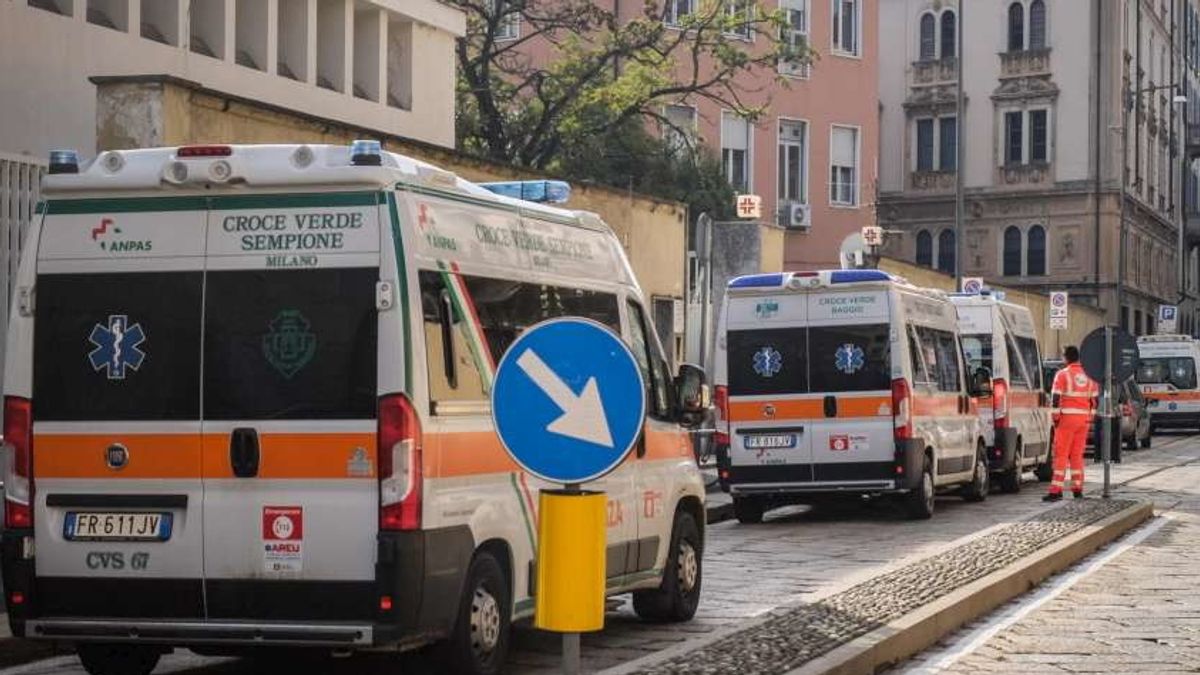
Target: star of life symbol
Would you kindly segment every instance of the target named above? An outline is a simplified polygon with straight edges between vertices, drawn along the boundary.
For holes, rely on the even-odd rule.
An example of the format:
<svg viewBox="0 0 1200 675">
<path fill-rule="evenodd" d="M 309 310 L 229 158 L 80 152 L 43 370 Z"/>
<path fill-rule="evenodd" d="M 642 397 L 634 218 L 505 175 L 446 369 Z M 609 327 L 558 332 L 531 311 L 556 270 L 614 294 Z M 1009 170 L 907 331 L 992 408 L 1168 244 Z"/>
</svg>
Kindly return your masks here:
<svg viewBox="0 0 1200 675">
<path fill-rule="evenodd" d="M 865 366 L 865 356 L 863 350 L 856 345 L 847 343 L 839 347 L 835 355 L 835 365 L 838 370 L 848 375 L 852 375 Z"/>
<path fill-rule="evenodd" d="M 754 354 L 753 359 L 753 368 L 756 373 L 762 377 L 772 377 L 782 370 L 782 356 L 779 351 L 767 345 Z"/>
<path fill-rule="evenodd" d="M 91 364 L 96 373 L 104 369 L 109 380 L 125 380 L 127 370 L 138 370 L 146 355 L 140 347 L 146 340 L 145 333 L 138 322 L 130 326 L 127 315 L 110 315 L 107 326 L 100 324 L 95 324 L 88 339 L 95 347 L 88 355 Z"/>
</svg>

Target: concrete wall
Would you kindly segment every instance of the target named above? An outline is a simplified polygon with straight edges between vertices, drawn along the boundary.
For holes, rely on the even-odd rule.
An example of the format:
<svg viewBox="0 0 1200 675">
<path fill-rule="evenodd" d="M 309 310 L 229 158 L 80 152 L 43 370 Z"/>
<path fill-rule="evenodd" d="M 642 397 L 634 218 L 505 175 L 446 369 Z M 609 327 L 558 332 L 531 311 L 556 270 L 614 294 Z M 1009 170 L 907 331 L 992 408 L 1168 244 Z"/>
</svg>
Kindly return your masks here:
<svg viewBox="0 0 1200 675">
<path fill-rule="evenodd" d="M 1060 353 L 1062 348 L 1068 345 L 1079 345 L 1089 332 L 1104 325 L 1103 313 L 1093 308 L 1073 302 L 1069 314 L 1069 329 L 1065 331 L 1054 331 L 1049 328 L 1049 299 L 1047 295 L 995 285 L 991 285 L 992 290 L 1005 292 L 1007 301 L 1028 307 L 1032 315 L 1045 357 L 1051 357 Z M 905 278 L 915 285 L 954 292 L 954 278 L 929 269 L 891 258 L 885 258 L 880 261 L 879 268 L 888 272 Z"/>
<path fill-rule="evenodd" d="M 321 70 L 316 58 L 318 29 L 324 16 L 318 16 L 316 0 L 253 0 L 236 3 L 223 0 L 114 0 L 104 3 L 119 29 L 88 22 L 87 0 L 60 0 L 57 6 L 69 8 L 66 15 L 32 7 L 24 0 L 0 0 L 0 151 L 44 158 L 50 148 L 67 147 L 88 152 L 96 146 L 96 91 L 89 79 L 96 76 L 164 74 L 190 80 L 214 89 L 337 121 L 449 147 L 454 146 L 455 40 L 466 31 L 462 13 L 434 0 L 392 0 L 370 3 L 363 0 L 320 0 L 321 8 L 342 2 L 343 13 L 353 17 L 355 8 L 384 17 L 394 36 L 411 37 L 411 52 L 421 55 L 417 78 L 392 68 L 381 71 L 375 60 L 407 46 L 376 37 L 376 55 L 360 52 L 360 88 L 375 100 L 358 97 L 347 83 L 354 77 L 354 49 L 342 50 L 334 61 L 345 77 L 339 92 L 319 86 L 319 76 L 337 85 L 338 79 Z M 192 35 L 206 41 L 216 57 L 193 52 Z M 169 44 L 143 36 L 143 23 L 152 26 Z M 402 93 L 390 104 L 383 87 Z M 342 34 L 353 45 L 353 23 Z M 129 110 L 130 119 L 147 111 Z M 285 76 L 289 69 L 299 80 Z"/>
<path fill-rule="evenodd" d="M 163 78 L 102 78 L 97 88 L 97 150 L 143 147 L 147 145 L 180 145 L 211 142 L 242 143 L 316 143 L 347 144 L 355 138 L 381 138 L 387 149 L 428 161 L 473 181 L 486 181 L 545 178 L 533 173 L 470 158 L 452 150 L 280 110 L 187 83 Z M 686 206 L 615 189 L 573 185 L 572 198 L 566 207 L 596 212 L 612 227 L 630 258 L 632 266 L 647 297 L 683 299 L 686 246 Z M 673 346 L 677 357 L 682 356 L 682 335 L 677 335 Z"/>
</svg>

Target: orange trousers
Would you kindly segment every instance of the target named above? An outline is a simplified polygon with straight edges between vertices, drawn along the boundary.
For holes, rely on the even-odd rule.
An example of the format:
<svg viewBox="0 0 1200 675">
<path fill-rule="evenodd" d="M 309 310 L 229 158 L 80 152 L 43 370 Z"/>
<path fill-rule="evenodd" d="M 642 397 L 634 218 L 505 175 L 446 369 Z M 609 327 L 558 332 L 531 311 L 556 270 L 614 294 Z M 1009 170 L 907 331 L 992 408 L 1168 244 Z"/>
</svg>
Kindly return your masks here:
<svg viewBox="0 0 1200 675">
<path fill-rule="evenodd" d="M 1072 492 L 1082 492 L 1084 483 L 1083 466 L 1083 458 L 1091 416 L 1087 415 L 1062 415 L 1055 426 L 1053 456 L 1053 475 L 1049 490 L 1051 494 L 1062 493 L 1068 465 L 1071 471 Z"/>
</svg>

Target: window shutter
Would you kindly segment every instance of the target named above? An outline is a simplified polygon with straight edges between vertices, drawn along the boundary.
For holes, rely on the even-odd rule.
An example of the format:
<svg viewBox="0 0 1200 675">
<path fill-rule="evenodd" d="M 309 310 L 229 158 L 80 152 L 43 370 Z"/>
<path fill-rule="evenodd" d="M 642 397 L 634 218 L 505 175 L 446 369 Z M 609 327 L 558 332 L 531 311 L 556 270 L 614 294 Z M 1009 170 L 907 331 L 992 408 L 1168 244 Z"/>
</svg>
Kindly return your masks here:
<svg viewBox="0 0 1200 675">
<path fill-rule="evenodd" d="M 856 147 L 855 130 L 847 128 L 834 127 L 832 136 L 831 163 L 836 166 L 849 167 L 855 167 Z"/>
</svg>

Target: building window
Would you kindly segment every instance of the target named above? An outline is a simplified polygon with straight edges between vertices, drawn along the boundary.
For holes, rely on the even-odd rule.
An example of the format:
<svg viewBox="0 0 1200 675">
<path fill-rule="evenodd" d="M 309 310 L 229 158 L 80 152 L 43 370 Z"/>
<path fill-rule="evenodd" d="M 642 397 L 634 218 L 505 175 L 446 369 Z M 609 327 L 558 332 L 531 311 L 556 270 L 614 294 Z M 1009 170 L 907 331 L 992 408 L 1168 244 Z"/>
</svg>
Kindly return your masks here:
<svg viewBox="0 0 1200 675">
<path fill-rule="evenodd" d="M 951 10 L 944 11 L 940 17 L 941 27 L 941 32 L 940 39 L 941 51 L 940 58 L 944 59 L 956 57 L 956 13 Z"/>
<path fill-rule="evenodd" d="M 725 33 L 748 40 L 751 39 L 751 0 L 725 0 L 724 7 L 728 22 Z"/>
<path fill-rule="evenodd" d="M 1023 113 L 1019 111 L 1013 111 L 1004 113 L 1005 126 L 1004 131 L 1004 164 L 1009 165 L 1021 164 L 1023 160 Z"/>
<path fill-rule="evenodd" d="M 1017 226 L 1010 226 L 1004 231 L 1003 240 L 1003 249 L 1002 272 L 1003 276 L 1020 276 L 1022 260 L 1022 232 Z"/>
<path fill-rule="evenodd" d="M 853 206 L 858 205 L 858 129 L 849 127 L 833 126 L 831 136 L 830 199 L 831 204 Z"/>
<path fill-rule="evenodd" d="M 936 57 L 936 21 L 932 13 L 926 13 L 921 17 L 920 24 L 920 32 L 919 61 L 933 61 Z"/>
<path fill-rule="evenodd" d="M 664 111 L 665 121 L 662 126 L 663 137 L 671 148 L 676 151 L 690 149 L 694 142 L 696 126 L 696 109 L 690 105 L 675 104 L 665 106 Z"/>
<path fill-rule="evenodd" d="M 683 22 L 684 18 L 694 13 L 694 4 L 695 0 L 667 0 L 664 21 L 667 25 L 674 26 L 679 26 Z"/>
<path fill-rule="evenodd" d="M 749 156 L 751 129 L 749 121 L 731 112 L 722 112 L 722 162 L 725 177 L 733 188 L 740 193 L 749 193 L 750 182 Z"/>
<path fill-rule="evenodd" d="M 916 170 L 921 171 L 932 171 L 934 167 L 934 119 L 919 119 L 916 124 L 917 130 L 917 149 Z"/>
<path fill-rule="evenodd" d="M 1048 161 L 1047 110 L 1034 110 L 1029 112 L 1030 142 L 1029 162 L 1034 163 L 1044 163 Z"/>
<path fill-rule="evenodd" d="M 807 154 L 806 150 L 807 138 L 807 125 L 804 121 L 781 120 L 779 122 L 778 157 L 778 198 L 780 202 L 791 203 L 807 203 Z"/>
<path fill-rule="evenodd" d="M 833 51 L 851 55 L 859 56 L 859 0 L 832 0 L 833 6 L 832 28 L 833 38 Z"/>
<path fill-rule="evenodd" d="M 513 7 L 511 0 L 493 0 L 492 9 L 496 16 L 496 22 L 495 40 L 510 40 L 519 38 L 520 32 L 520 17 L 519 8 Z"/>
<path fill-rule="evenodd" d="M 1032 50 L 1043 49 L 1046 45 L 1046 12 L 1043 0 L 1033 0 L 1029 9 L 1029 48 Z"/>
<path fill-rule="evenodd" d="M 939 171 L 957 171 L 957 117 L 944 117 L 939 119 Z"/>
<path fill-rule="evenodd" d="M 945 229 L 939 234 L 938 243 L 937 270 L 947 274 L 955 274 L 955 232 L 951 229 Z"/>
<path fill-rule="evenodd" d="M 1028 230 L 1027 237 L 1027 251 L 1026 274 L 1030 276 L 1041 276 L 1046 274 L 1046 231 L 1041 225 L 1035 225 Z"/>
<path fill-rule="evenodd" d="M 916 263 L 921 266 L 929 267 L 933 267 L 933 238 L 931 234 L 928 230 L 922 230 L 918 232 L 916 240 Z"/>
<path fill-rule="evenodd" d="M 785 12 L 786 25 L 784 29 L 784 37 L 791 47 L 800 51 L 808 46 L 808 15 L 808 0 L 782 0 L 781 7 Z M 807 77 L 809 73 L 809 65 L 807 61 L 803 63 L 781 63 L 779 69 L 782 74 L 800 77 Z"/>
<path fill-rule="evenodd" d="M 1024 35 L 1024 8 L 1020 2 L 1012 2 L 1008 9 L 1008 39 L 1007 44 L 1009 52 L 1014 52 L 1023 51 L 1025 46 Z"/>
</svg>

